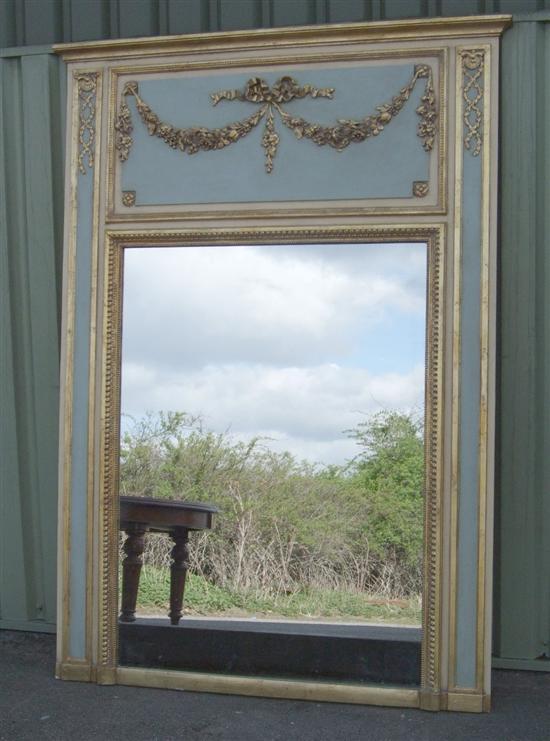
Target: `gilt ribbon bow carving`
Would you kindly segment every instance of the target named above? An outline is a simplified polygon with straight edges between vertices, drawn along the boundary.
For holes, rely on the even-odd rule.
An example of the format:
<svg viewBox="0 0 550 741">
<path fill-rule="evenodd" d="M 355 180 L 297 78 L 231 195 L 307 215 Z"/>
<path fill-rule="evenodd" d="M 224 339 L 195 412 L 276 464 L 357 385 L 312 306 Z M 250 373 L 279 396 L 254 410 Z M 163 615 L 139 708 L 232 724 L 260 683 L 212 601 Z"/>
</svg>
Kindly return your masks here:
<svg viewBox="0 0 550 741">
<path fill-rule="evenodd" d="M 309 139 L 321 147 L 327 145 L 339 151 L 354 143 L 362 142 L 371 137 L 378 136 L 403 108 L 419 79 L 425 80 L 424 92 L 416 112 L 420 119 L 416 130 L 425 151 L 430 152 L 434 144 L 437 120 L 437 111 L 431 66 L 420 64 L 415 66 L 411 80 L 389 102 L 377 106 L 374 113 L 359 120 L 339 119 L 334 126 L 325 126 L 288 113 L 283 106 L 293 100 L 307 97 L 333 99 L 335 88 L 317 88 L 311 85 L 301 85 L 290 76 L 281 77 L 271 88 L 264 79 L 256 77 L 249 79 L 242 90 L 225 90 L 210 94 L 214 106 L 223 101 L 242 101 L 257 104 L 259 109 L 246 118 L 219 128 L 210 129 L 205 127 L 179 128 L 164 122 L 139 95 L 139 87 L 136 81 L 127 82 L 124 87 L 115 126 L 116 134 L 115 145 L 121 162 L 127 161 L 133 142 L 132 138 L 133 124 L 127 99 L 133 96 L 139 116 L 150 134 L 161 139 L 172 148 L 188 154 L 225 148 L 244 137 L 264 119 L 264 132 L 262 138 L 266 172 L 271 173 L 280 138 L 275 129 L 275 112 L 279 115 L 283 124 L 292 131 L 298 139 Z"/>
</svg>

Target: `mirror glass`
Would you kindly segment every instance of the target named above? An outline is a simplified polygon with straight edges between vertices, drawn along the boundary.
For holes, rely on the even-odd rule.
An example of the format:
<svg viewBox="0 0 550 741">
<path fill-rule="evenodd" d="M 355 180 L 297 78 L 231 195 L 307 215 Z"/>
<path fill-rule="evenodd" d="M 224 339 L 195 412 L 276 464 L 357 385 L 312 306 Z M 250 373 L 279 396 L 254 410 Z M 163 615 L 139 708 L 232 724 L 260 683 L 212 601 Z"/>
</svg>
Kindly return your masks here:
<svg viewBox="0 0 550 741">
<path fill-rule="evenodd" d="M 149 247 L 125 249 L 124 262 L 120 479 L 120 582 L 119 661 L 123 665 L 281 677 L 419 685 L 420 659 L 424 483 L 424 422 L 427 246 L 417 243 Z"/>
</svg>

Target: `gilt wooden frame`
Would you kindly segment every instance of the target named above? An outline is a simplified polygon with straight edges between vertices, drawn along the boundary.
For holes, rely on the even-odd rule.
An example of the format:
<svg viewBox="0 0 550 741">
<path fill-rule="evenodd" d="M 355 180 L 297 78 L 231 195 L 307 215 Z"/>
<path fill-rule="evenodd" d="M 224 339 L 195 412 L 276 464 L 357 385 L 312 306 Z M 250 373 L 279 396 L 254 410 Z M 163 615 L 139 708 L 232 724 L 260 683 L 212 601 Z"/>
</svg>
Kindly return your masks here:
<svg viewBox="0 0 550 741">
<path fill-rule="evenodd" d="M 63 327 L 59 525 L 58 676 L 67 679 L 281 697 L 470 711 L 489 710 L 490 672 L 494 398 L 498 38 L 511 20 L 507 15 L 470 18 L 325 26 L 62 45 L 56 48 L 69 64 Z M 184 244 L 369 241 L 424 241 L 428 246 L 428 325 L 424 624 L 422 682 L 418 690 L 238 677 L 117 667 L 116 621 L 117 496 L 122 268 L 124 247 Z M 398 63 L 433 66 L 435 117 L 427 178 L 408 195 L 355 198 L 324 197 L 236 203 L 139 203 L 134 192 L 121 189 L 121 92 L 130 80 L 151 80 L 235 69 L 252 74 L 254 70 L 317 69 L 322 67 Z M 165 140 L 176 135 L 153 121 L 151 133 Z M 385 135 L 377 117 L 369 124 Z M 312 148 L 313 163 L 321 156 Z"/>
</svg>

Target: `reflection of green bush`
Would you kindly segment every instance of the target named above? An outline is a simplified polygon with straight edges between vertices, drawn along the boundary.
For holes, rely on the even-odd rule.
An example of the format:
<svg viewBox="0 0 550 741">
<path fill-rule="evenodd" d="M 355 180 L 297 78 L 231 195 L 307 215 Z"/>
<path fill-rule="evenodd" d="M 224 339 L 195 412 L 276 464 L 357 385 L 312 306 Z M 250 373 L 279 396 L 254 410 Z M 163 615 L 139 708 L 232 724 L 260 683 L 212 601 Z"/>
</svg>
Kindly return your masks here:
<svg viewBox="0 0 550 741">
<path fill-rule="evenodd" d="M 419 599 L 375 602 L 365 594 L 330 590 L 305 589 L 292 594 L 269 598 L 250 592 L 232 592 L 212 584 L 202 577 L 189 573 L 186 584 L 184 608 L 185 614 L 246 616 L 300 618 L 327 618 L 346 619 L 353 618 L 367 621 L 418 624 L 421 618 Z M 169 570 L 145 565 L 142 570 L 138 599 L 139 608 L 147 612 L 166 614 L 168 610 L 169 596 Z"/>
<path fill-rule="evenodd" d="M 218 612 L 230 609 L 234 604 L 230 593 L 194 574 L 188 574 L 186 579 L 185 596 L 185 607 L 200 613 Z M 170 574 L 169 569 L 145 565 L 142 569 L 140 580 L 138 598 L 138 604 L 143 607 L 156 607 L 164 609 L 168 607 L 170 591 Z"/>
<path fill-rule="evenodd" d="M 210 502 L 220 508 L 213 531 L 191 535 L 191 572 L 205 578 L 209 590 L 201 599 L 223 602 L 229 593 L 234 607 L 237 594 L 258 595 L 268 600 L 313 591 L 317 593 L 364 593 L 396 597 L 416 595 L 420 592 L 423 521 L 423 450 L 422 427 L 411 415 L 384 411 L 347 432 L 358 444 L 358 456 L 345 466 L 324 467 L 298 461 L 288 453 L 272 453 L 260 438 L 240 443 L 226 434 L 216 434 L 202 428 L 201 421 L 180 413 L 151 415 L 138 422 L 122 439 L 120 493 Z M 168 565 L 168 540 L 146 554 L 147 565 Z M 155 593 L 154 579 L 149 592 Z"/>
<path fill-rule="evenodd" d="M 421 423 L 410 415 L 394 412 L 382 412 L 360 424 L 351 433 L 359 445 L 361 452 L 355 461 L 354 478 L 371 504 L 368 520 L 365 525 L 371 547 L 382 559 L 390 553 L 400 564 L 413 570 L 419 568 L 423 542 L 423 519 L 424 449 Z"/>
</svg>

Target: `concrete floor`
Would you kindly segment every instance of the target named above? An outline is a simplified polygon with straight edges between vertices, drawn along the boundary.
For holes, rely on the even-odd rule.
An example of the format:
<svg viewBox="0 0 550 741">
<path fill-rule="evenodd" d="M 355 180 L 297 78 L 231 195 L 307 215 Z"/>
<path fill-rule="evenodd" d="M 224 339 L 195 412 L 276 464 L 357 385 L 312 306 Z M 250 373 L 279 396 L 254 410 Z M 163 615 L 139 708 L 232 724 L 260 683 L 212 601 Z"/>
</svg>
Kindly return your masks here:
<svg viewBox="0 0 550 741">
<path fill-rule="evenodd" d="M 0 631 L 0 741 L 20 741 L 50 739 L 54 741 L 142 741 L 169 741 L 176 739 L 215 741 L 324 741 L 401 741 L 550 741 L 550 673 L 494 671 L 493 712 L 487 715 L 439 713 L 435 714 L 412 710 L 274 700 L 124 687 L 102 687 L 90 684 L 57 681 L 53 677 L 54 653 L 54 637 L 50 635 Z"/>
</svg>

